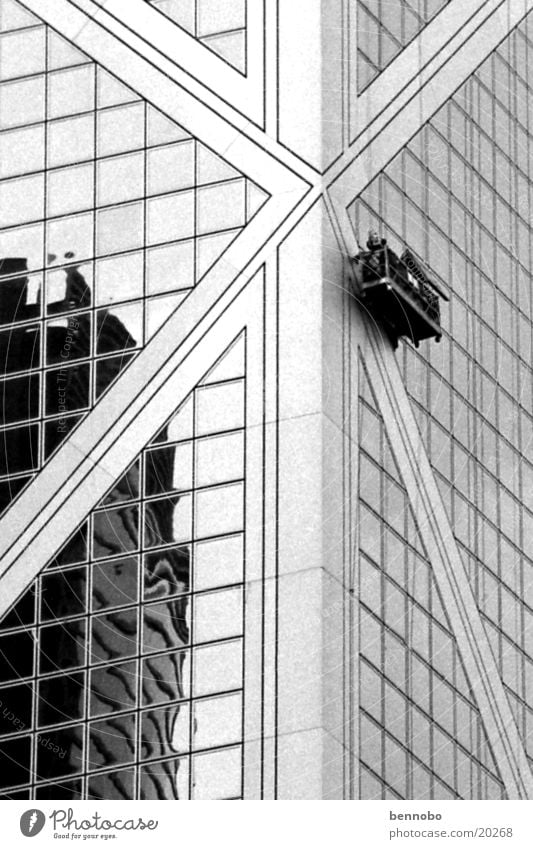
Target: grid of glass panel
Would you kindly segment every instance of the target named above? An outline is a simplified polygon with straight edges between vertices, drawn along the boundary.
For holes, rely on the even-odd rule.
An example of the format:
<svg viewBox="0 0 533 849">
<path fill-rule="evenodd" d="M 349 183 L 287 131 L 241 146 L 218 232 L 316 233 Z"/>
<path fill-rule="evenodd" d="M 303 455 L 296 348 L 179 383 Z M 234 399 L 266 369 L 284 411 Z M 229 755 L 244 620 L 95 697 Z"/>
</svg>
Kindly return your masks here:
<svg viewBox="0 0 533 849">
<path fill-rule="evenodd" d="M 359 411 L 360 433 L 360 491 L 359 514 L 360 542 L 359 581 L 360 617 L 360 694 L 361 794 L 362 798 L 425 799 L 501 799 L 504 792 L 451 628 L 409 505 L 408 497 L 387 438 L 384 423 L 378 410 L 361 361 Z"/>
<path fill-rule="evenodd" d="M 246 74 L 246 28 L 247 0 L 177 0 L 145 0 L 164 14 L 242 73 Z"/>
<path fill-rule="evenodd" d="M 448 4 L 451 0 L 363 0 L 357 0 L 357 48 L 358 58 L 357 69 L 358 93 L 362 92 L 430 21 Z"/>
<path fill-rule="evenodd" d="M 243 696 L 245 384 L 242 336 L 128 470 L 0 624 L 0 779 L 2 798 L 229 799 L 241 797 Z"/>
<path fill-rule="evenodd" d="M 362 195 L 352 208 L 355 227 L 378 226 L 396 247 L 406 243 L 417 251 L 453 296 L 443 310 L 444 335 L 440 345 L 423 343 L 418 351 L 406 344 L 400 352 L 406 386 L 443 496 L 493 650 L 528 756 L 533 763 L 533 404 L 531 269 L 533 254 L 533 233 L 530 220 L 533 168 L 532 103 L 533 17 L 529 15 Z"/>
<path fill-rule="evenodd" d="M 2 5 L 0 51 L 0 510 L 8 505 L 132 358 L 215 262 L 267 197 L 249 180 L 13 1 Z"/>
</svg>

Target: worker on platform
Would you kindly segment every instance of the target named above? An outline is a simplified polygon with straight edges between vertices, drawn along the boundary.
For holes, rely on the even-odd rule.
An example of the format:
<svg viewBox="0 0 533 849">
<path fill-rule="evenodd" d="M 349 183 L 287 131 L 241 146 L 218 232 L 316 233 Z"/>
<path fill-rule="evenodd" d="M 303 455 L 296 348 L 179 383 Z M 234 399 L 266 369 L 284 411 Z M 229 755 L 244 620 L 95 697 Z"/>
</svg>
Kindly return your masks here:
<svg viewBox="0 0 533 849">
<path fill-rule="evenodd" d="M 381 277 L 384 273 L 385 259 L 384 249 L 386 245 L 386 239 L 381 237 L 374 229 L 370 229 L 368 234 L 367 245 L 368 251 L 370 255 L 365 258 L 365 263 L 371 270 L 371 274 Z"/>
<path fill-rule="evenodd" d="M 368 233 L 367 247 L 370 252 L 374 252 L 380 250 L 385 247 L 387 239 L 380 237 L 376 230 L 370 229 Z"/>
</svg>

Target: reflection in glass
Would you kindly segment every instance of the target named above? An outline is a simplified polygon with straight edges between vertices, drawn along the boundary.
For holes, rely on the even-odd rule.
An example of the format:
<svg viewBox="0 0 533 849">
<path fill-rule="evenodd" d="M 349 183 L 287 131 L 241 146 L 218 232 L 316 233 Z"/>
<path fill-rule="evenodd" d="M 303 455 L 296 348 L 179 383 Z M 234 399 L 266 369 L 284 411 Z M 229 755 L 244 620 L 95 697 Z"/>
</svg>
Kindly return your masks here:
<svg viewBox="0 0 533 849">
<path fill-rule="evenodd" d="M 83 724 L 63 729 L 44 731 L 36 735 L 36 777 L 37 781 L 52 779 L 73 775 L 82 772 L 83 768 L 84 734 Z"/>
<path fill-rule="evenodd" d="M 136 736 L 137 718 L 135 714 L 118 716 L 92 723 L 90 730 L 89 763 L 88 768 L 92 770 L 102 767 L 131 763 L 136 759 Z"/>
<path fill-rule="evenodd" d="M 189 757 L 184 757 L 142 766 L 140 773 L 140 798 L 144 800 L 184 800 L 189 799 Z"/>
<path fill-rule="evenodd" d="M 83 618 L 64 622 L 55 625 L 42 627 L 39 635 L 40 649 L 40 656 L 39 665 L 41 673 L 50 673 L 85 665 L 86 622 Z"/>
<path fill-rule="evenodd" d="M 174 651 L 164 654 L 150 657 L 145 659 L 142 666 L 142 701 L 143 705 L 161 704 L 178 699 L 188 698 L 190 690 L 189 684 L 190 656 L 189 651 Z"/>
<path fill-rule="evenodd" d="M 67 800 L 78 800 L 82 798 L 82 783 L 80 778 L 72 781 L 62 781 L 37 787 L 35 793 L 35 798 L 39 799 L 52 800 L 58 799 Z"/>
<path fill-rule="evenodd" d="M 30 684 L 18 684 L 6 687 L 0 689 L 0 702 L 2 706 L 2 711 L 0 715 L 0 734 L 11 735 L 31 726 L 32 706 L 32 688 Z"/>
<path fill-rule="evenodd" d="M 86 612 L 86 567 L 60 572 L 53 572 L 42 577 L 41 581 L 40 604 L 41 610 L 40 615 L 41 621 L 60 619 L 66 616 L 80 615 Z"/>
<path fill-rule="evenodd" d="M 97 716 L 118 711 L 123 711 L 134 707 L 136 702 L 137 682 L 137 665 L 135 661 L 128 661 L 98 668 L 91 670 L 90 716 Z"/>
<path fill-rule="evenodd" d="M 89 777 L 87 799 L 133 799 L 135 796 L 135 773 L 134 769 L 124 769 L 95 775 Z M 57 798 L 65 798 L 61 796 Z"/>
<path fill-rule="evenodd" d="M 120 559 L 94 564 L 92 572 L 93 610 L 98 610 L 136 603 L 138 599 L 138 560 L 134 557 L 126 557 Z"/>
<path fill-rule="evenodd" d="M 47 264 L 64 266 L 46 274 L 46 311 L 48 316 L 58 316 L 44 324 L 45 372 L 42 388 L 38 374 L 29 373 L 40 366 L 41 324 L 30 323 L 32 319 L 40 319 L 42 314 L 42 276 L 29 276 L 28 269 L 35 264 L 30 256 L 4 256 L 0 261 L 0 325 L 15 325 L 0 332 L 0 375 L 7 375 L 19 371 L 23 376 L 0 381 L 0 425 L 13 425 L 0 431 L 0 476 L 19 474 L 36 470 L 64 440 L 81 417 L 71 413 L 91 407 L 94 392 L 97 398 L 120 373 L 131 355 L 111 358 L 100 361 L 93 381 L 94 366 L 87 360 L 94 355 L 92 300 L 92 274 L 90 266 L 78 264 L 73 251 L 48 254 Z M 142 324 L 139 320 L 139 306 L 133 305 L 119 315 L 105 308 L 97 313 L 98 353 L 112 353 L 142 345 Z M 2 485 L 0 496 L 4 508 L 30 478 L 26 478 L 20 485 Z M 40 424 L 28 424 L 39 415 L 55 419 L 45 423 L 44 456 L 39 458 Z M 74 223 L 69 219 L 69 231 L 58 240 L 77 239 Z"/>
<path fill-rule="evenodd" d="M 9 740 L 0 740 L 0 763 L 4 766 L 0 773 L 0 788 L 5 789 L 29 782 L 30 772 L 31 742 L 31 737 L 27 735 L 20 738 Z"/>
<path fill-rule="evenodd" d="M 181 705 L 177 705 L 170 709 L 165 707 L 148 711 L 142 714 L 141 745 L 141 759 L 145 761 L 168 755 L 170 749 L 177 754 L 181 754 L 187 752 L 189 748 L 190 726 L 189 705 L 186 703 Z"/>
<path fill-rule="evenodd" d="M 6 682 L 23 678 L 33 675 L 34 663 L 33 657 L 34 653 L 34 639 L 32 633 L 25 631 L 0 637 L 0 683 Z"/>
<path fill-rule="evenodd" d="M 95 664 L 104 661 L 131 656 L 137 654 L 137 608 L 114 611 L 107 614 L 92 617 L 91 663 Z"/>
<path fill-rule="evenodd" d="M 38 725 L 42 726 L 62 724 L 84 718 L 84 707 L 85 673 L 78 672 L 68 675 L 63 675 L 41 680 L 39 684 L 38 701 Z"/>
</svg>

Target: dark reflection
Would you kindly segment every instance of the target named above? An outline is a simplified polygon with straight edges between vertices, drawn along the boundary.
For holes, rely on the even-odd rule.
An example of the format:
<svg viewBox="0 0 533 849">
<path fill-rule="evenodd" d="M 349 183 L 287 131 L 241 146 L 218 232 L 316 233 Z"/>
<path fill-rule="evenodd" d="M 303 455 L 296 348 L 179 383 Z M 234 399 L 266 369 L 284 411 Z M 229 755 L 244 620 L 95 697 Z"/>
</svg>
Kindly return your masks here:
<svg viewBox="0 0 533 849">
<path fill-rule="evenodd" d="M 7 375 L 16 372 L 30 370 L 38 368 L 40 364 L 40 325 L 27 325 L 22 328 L 13 328 L 0 331 L 0 374 Z M 0 287 L 3 285 L 0 280 Z"/>
<path fill-rule="evenodd" d="M 187 673 L 188 651 L 175 651 L 167 654 L 149 657 L 143 661 L 142 676 L 142 705 L 147 705 L 163 704 L 181 698 L 188 698 L 190 691 L 190 683 Z"/>
<path fill-rule="evenodd" d="M 0 637 L 0 683 L 11 681 L 15 681 L 18 679 L 32 676 L 34 668 L 34 639 L 32 634 L 24 631 L 15 634 L 11 634 Z"/>
<path fill-rule="evenodd" d="M 19 599 L 2 619 L 0 622 L 0 631 L 16 628 L 22 626 L 28 626 L 33 624 L 35 620 L 35 585 L 32 585 Z"/>
<path fill-rule="evenodd" d="M 179 495 L 169 496 L 169 497 L 148 502 L 145 507 L 144 524 L 145 546 L 148 548 L 157 547 L 169 544 L 176 541 L 175 514 L 179 504 L 183 497 Z"/>
<path fill-rule="evenodd" d="M 117 663 L 91 670 L 90 716 L 94 717 L 135 708 L 137 696 L 137 666 L 135 661 L 128 661 L 123 663 Z"/>
<path fill-rule="evenodd" d="M 138 599 L 138 559 L 134 557 L 125 557 L 117 560 L 107 561 L 95 564 L 92 569 L 93 610 L 101 610 L 137 603 Z"/>
<path fill-rule="evenodd" d="M 135 714 L 131 714 L 111 718 L 93 723 L 90 729 L 89 761 L 88 768 L 92 770 L 107 766 L 124 765 L 136 761 L 136 738 L 137 718 Z"/>
<path fill-rule="evenodd" d="M 175 452 L 175 448 L 171 446 L 167 446 L 160 449 L 150 451 L 146 453 L 145 491 L 147 496 L 157 495 L 173 490 L 172 477 L 167 474 L 167 470 L 173 468 Z"/>
<path fill-rule="evenodd" d="M 95 775 L 89 778 L 87 799 L 93 799 L 111 800 L 114 799 L 133 799 L 135 795 L 135 773 L 134 769 L 126 769 L 117 771 Z"/>
<path fill-rule="evenodd" d="M 82 309 L 85 307 L 90 307 L 92 301 L 90 288 L 82 274 L 79 270 L 79 266 L 73 265 L 66 269 L 65 293 L 63 299 L 49 303 L 47 307 L 47 313 L 50 315 L 68 312 L 69 310 Z"/>
<path fill-rule="evenodd" d="M 22 800 L 30 798 L 30 790 L 23 790 L 21 791 L 16 791 L 10 794 L 0 794 L 0 800 Z"/>
<path fill-rule="evenodd" d="M 143 654 L 187 645 L 189 641 L 189 630 L 186 616 L 188 605 L 188 598 L 183 598 L 159 604 L 154 604 L 144 607 Z"/>
<path fill-rule="evenodd" d="M 18 684 L 0 689 L 0 702 L 2 709 L 0 715 L 0 734 L 7 735 L 18 733 L 31 726 L 33 691 L 31 684 Z"/>
<path fill-rule="evenodd" d="M 36 788 L 35 798 L 39 799 L 48 800 L 62 799 L 65 800 L 78 800 L 82 798 L 82 784 L 81 779 L 76 779 L 72 781 L 68 781 L 40 786 Z"/>
<path fill-rule="evenodd" d="M 7 790 L 11 787 L 28 783 L 30 776 L 31 737 L 28 735 L 14 739 L 6 739 L 0 740 L 0 762 L 2 765 L 0 772 L 0 789 Z"/>
<path fill-rule="evenodd" d="M 0 424 L 5 425 L 20 421 L 36 418 L 39 414 L 39 400 L 40 378 L 39 374 L 30 374 L 22 376 L 0 381 Z M 12 403 L 7 403 L 7 399 L 11 394 L 13 398 Z"/>
<path fill-rule="evenodd" d="M 187 545 L 155 552 L 150 552 L 144 556 L 144 597 L 146 601 L 164 598 L 189 591 L 190 565 L 190 550 Z"/>
<path fill-rule="evenodd" d="M 5 324 L 23 321 L 40 316 L 40 303 L 32 304 L 29 300 L 27 271 L 28 271 L 27 259 L 22 257 L 8 257 L 0 260 L 0 276 L 7 278 L 1 281 L 0 314 L 0 324 Z"/>
<path fill-rule="evenodd" d="M 141 767 L 140 788 L 140 799 L 145 800 L 165 800 L 188 799 L 189 795 L 189 766 L 187 758 L 175 759 L 146 765 Z"/>
<path fill-rule="evenodd" d="M 55 625 L 43 627 L 40 631 L 40 660 L 39 667 L 41 673 L 51 673 L 72 668 L 83 665 L 85 661 L 86 623 L 84 619 L 63 622 Z"/>
<path fill-rule="evenodd" d="M 110 613 L 93 617 L 92 624 L 91 662 L 94 663 L 133 656 L 137 653 L 137 623 L 138 613 L 136 608 L 114 611 Z"/>
<path fill-rule="evenodd" d="M 8 479 L 0 482 L 0 514 L 4 512 L 4 511 L 33 477 L 33 474 L 21 477 Z"/>
<path fill-rule="evenodd" d="M 83 772 L 83 747 L 84 733 L 83 724 L 68 728 L 55 730 L 48 729 L 38 732 L 36 742 L 36 781 L 48 780 L 77 774 Z"/>
<path fill-rule="evenodd" d="M 129 506 L 104 510 L 95 513 L 93 517 L 93 554 L 95 558 L 106 557 L 112 555 L 119 555 L 137 550 L 139 539 L 139 506 L 136 504 Z"/>
<path fill-rule="evenodd" d="M 0 333 L 0 427 L 22 423 L 0 431 L 0 475 L 17 475 L 36 470 L 61 444 L 81 418 L 75 411 L 88 409 L 92 404 L 92 365 L 88 362 L 79 364 L 79 360 L 89 360 L 93 353 L 94 319 L 92 311 L 92 291 L 78 265 L 74 263 L 65 269 L 63 298 L 47 304 L 46 313 L 53 320 L 47 321 L 45 336 L 45 364 L 40 361 L 40 326 L 29 322 L 41 316 L 41 294 L 32 303 L 27 259 L 23 257 L 8 257 L 0 260 L 0 325 L 15 324 Z M 97 312 L 96 331 L 98 353 L 109 354 L 137 347 L 137 343 L 122 321 L 107 308 Z M 132 354 L 121 355 L 97 362 L 94 394 L 99 397 L 122 371 Z M 5 509 L 30 478 L 26 477 L 9 485 L 5 481 L 0 488 L 0 509 Z M 41 390 L 43 394 L 45 416 L 55 418 L 45 424 L 44 458 L 39 458 L 39 425 L 27 423 L 39 416 Z M 42 365 L 57 367 L 46 372 L 42 390 L 39 373 L 29 373 Z M 4 379 L 13 372 L 27 372 L 22 376 Z M 73 260 L 74 254 L 67 252 L 64 259 Z"/>
<path fill-rule="evenodd" d="M 186 653 L 175 650 L 189 643 L 189 628 L 186 620 L 190 570 L 190 549 L 186 546 L 175 547 L 151 553 L 144 558 L 143 573 L 144 597 L 161 601 L 143 608 L 143 652 L 168 651 L 169 655 L 147 659 L 143 665 L 142 690 L 144 703 L 172 703 L 145 717 L 141 730 L 141 752 L 136 752 L 136 734 L 133 715 L 114 716 L 91 725 L 89 757 L 93 766 L 102 768 L 131 761 L 165 757 L 175 752 L 174 730 L 182 707 L 174 703 L 186 697 L 189 690 L 188 681 L 184 681 Z M 138 558 L 125 555 L 139 547 L 139 519 L 138 502 L 101 510 L 94 514 L 93 549 L 95 556 L 123 555 L 93 566 L 93 604 L 100 610 L 138 602 Z M 106 612 L 92 618 L 92 664 L 138 654 L 138 607 Z M 91 675 L 91 716 L 127 710 L 137 703 L 137 677 L 134 661 L 126 661 L 94 669 Z M 147 505 L 153 535 L 144 539 L 147 545 L 163 534 L 170 537 L 173 524 L 174 500 L 165 500 Z M 103 501 L 109 504 L 123 501 L 139 492 L 140 467 L 136 462 Z M 94 798 L 101 798 L 104 791 L 108 798 L 132 798 L 124 794 L 131 787 L 121 771 L 119 779 L 106 779 L 103 788 L 93 791 Z M 177 798 L 176 781 L 169 774 L 163 784 L 151 783 L 153 794 L 158 785 L 166 795 L 159 798 Z M 173 455 L 158 474 L 171 480 L 173 472 Z"/>
<path fill-rule="evenodd" d="M 170 740 L 173 750 L 178 754 L 185 753 L 189 750 L 190 727 L 190 715 L 188 703 L 176 707 L 174 712 L 164 708 L 147 711 L 141 715 L 141 760 L 146 761 L 168 755 L 168 746 Z"/>
<path fill-rule="evenodd" d="M 89 406 L 90 396 L 90 367 L 88 363 L 78 365 L 66 366 L 59 370 L 51 370 L 46 373 L 45 390 L 45 415 L 50 416 L 57 414 L 58 410 L 63 413 L 69 413 Z"/>
<path fill-rule="evenodd" d="M 136 795 L 134 763 L 142 759 L 167 759 L 166 763 L 142 767 L 140 797 L 174 799 L 179 797 L 178 769 L 187 787 L 186 761 L 178 762 L 174 756 L 188 747 L 188 715 L 178 702 L 189 697 L 188 647 L 190 639 L 187 617 L 190 582 L 190 548 L 175 544 L 174 517 L 179 495 L 146 503 L 143 542 L 148 549 L 167 544 L 167 549 L 147 553 L 140 568 L 140 492 L 141 464 L 136 461 L 109 492 L 93 516 L 91 546 L 93 559 L 105 559 L 88 567 L 88 529 L 85 523 L 58 553 L 41 578 L 37 656 L 39 680 L 36 689 L 19 679 L 34 676 L 34 635 L 26 631 L 0 635 L 0 684 L 4 684 L 4 703 L 11 705 L 27 729 L 32 727 L 32 699 L 36 699 L 35 773 L 30 774 L 30 738 L 22 728 L 0 727 L 0 786 L 7 795 L 11 787 L 37 781 L 36 798 L 77 799 L 81 793 L 80 780 L 71 778 L 86 769 L 102 771 L 88 778 L 88 799 L 131 799 Z M 45 364 L 40 363 L 40 325 L 31 321 L 41 316 L 41 303 L 29 304 L 27 260 L 14 258 L 0 261 L 0 325 L 24 321 L 28 324 L 0 331 L 0 394 L 3 425 L 20 422 L 0 432 L 0 473 L 28 473 L 39 468 L 39 426 L 27 420 L 39 414 L 39 391 L 43 393 L 45 459 L 62 443 L 83 413 L 104 392 L 132 358 L 137 342 L 110 308 L 92 312 L 92 292 L 78 265 L 66 268 L 64 297 L 46 306 Z M 175 452 L 171 447 L 151 463 L 147 486 L 149 493 L 172 492 Z M 34 625 L 36 613 L 33 591 L 25 593 L 0 624 L 0 629 Z M 0 485 L 0 508 L 5 507 L 30 478 L 29 474 Z M 42 388 L 35 373 L 7 380 L 6 374 L 37 369 L 43 364 L 46 370 Z M 139 730 L 135 713 L 139 696 L 147 709 Z M 151 653 L 142 662 L 143 679 L 139 683 L 137 655 Z M 87 569 L 92 568 L 92 598 L 87 598 Z M 139 588 L 150 604 L 139 611 Z M 89 717 L 85 715 L 86 687 L 90 686 Z M 91 721 L 85 750 L 84 722 Z M 141 646 L 139 634 L 140 617 L 144 626 Z M 94 364 L 94 349 L 101 358 Z M 140 733 L 141 751 L 136 747 Z"/>
<path fill-rule="evenodd" d="M 41 621 L 60 619 L 65 616 L 81 615 L 86 612 L 86 566 L 62 572 L 54 572 L 44 576 L 41 581 Z"/>
<path fill-rule="evenodd" d="M 0 475 L 15 474 L 38 469 L 39 463 L 39 429 L 38 424 L 18 426 L 7 430 L 0 430 Z"/>
<path fill-rule="evenodd" d="M 40 727 L 57 724 L 61 724 L 82 719 L 84 710 L 85 673 L 80 672 L 67 675 L 61 675 L 39 681 L 38 700 L 38 723 Z"/>
</svg>

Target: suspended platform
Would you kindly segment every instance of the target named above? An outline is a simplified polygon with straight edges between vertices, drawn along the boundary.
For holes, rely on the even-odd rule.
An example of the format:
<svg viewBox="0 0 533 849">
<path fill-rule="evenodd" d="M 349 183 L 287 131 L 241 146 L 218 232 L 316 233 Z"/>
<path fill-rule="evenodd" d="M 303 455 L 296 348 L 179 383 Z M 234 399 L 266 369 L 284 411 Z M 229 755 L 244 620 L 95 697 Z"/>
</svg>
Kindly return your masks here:
<svg viewBox="0 0 533 849">
<path fill-rule="evenodd" d="M 362 252 L 354 258 L 355 292 L 357 298 L 372 317 L 387 329 L 396 348 L 400 337 L 407 337 L 417 348 L 422 340 L 432 338 L 439 342 L 442 335 L 440 309 L 440 298 L 449 301 L 448 297 L 429 276 L 421 261 L 407 248 L 399 258 L 388 246 L 383 245 L 378 248 Z"/>
</svg>

